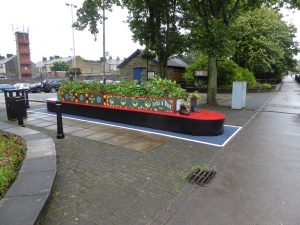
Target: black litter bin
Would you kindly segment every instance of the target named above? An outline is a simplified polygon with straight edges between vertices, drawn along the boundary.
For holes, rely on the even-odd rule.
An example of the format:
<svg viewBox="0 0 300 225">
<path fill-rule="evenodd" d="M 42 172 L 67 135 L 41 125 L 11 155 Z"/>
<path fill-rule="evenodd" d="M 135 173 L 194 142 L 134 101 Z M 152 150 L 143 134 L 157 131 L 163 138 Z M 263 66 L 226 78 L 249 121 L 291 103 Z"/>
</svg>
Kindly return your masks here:
<svg viewBox="0 0 300 225">
<path fill-rule="evenodd" d="M 5 99 L 7 115 L 8 120 L 17 120 L 18 118 L 19 112 L 21 109 L 22 116 L 23 118 L 27 118 L 27 114 L 26 95 L 25 90 L 17 90 L 14 89 L 10 90 L 4 90 Z"/>
</svg>

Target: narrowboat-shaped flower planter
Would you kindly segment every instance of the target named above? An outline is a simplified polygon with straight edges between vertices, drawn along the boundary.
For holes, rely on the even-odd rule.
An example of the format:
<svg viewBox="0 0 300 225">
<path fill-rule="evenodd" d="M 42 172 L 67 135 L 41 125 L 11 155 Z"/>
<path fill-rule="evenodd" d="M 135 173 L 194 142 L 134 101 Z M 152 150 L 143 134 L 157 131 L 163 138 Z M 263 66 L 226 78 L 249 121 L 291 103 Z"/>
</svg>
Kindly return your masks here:
<svg viewBox="0 0 300 225">
<path fill-rule="evenodd" d="M 76 93 L 62 92 L 58 94 L 58 98 L 61 102 L 66 103 L 75 104 L 79 104 L 90 106 L 98 106 L 110 108 L 129 109 L 140 110 L 144 110 L 156 112 L 174 113 L 179 110 L 182 99 L 164 98 L 159 98 L 143 96 L 128 96 L 112 94 L 83 93 Z"/>
<path fill-rule="evenodd" d="M 105 121 L 109 121 L 143 127 L 193 135 L 215 136 L 223 133 L 225 116 L 221 113 L 204 110 L 182 114 L 178 112 L 188 96 L 187 91 L 181 88 L 175 82 L 158 78 L 139 84 L 134 81 L 121 81 L 117 84 L 102 84 L 99 82 L 93 82 L 88 84 L 80 81 L 66 82 L 62 83 L 57 98 L 61 103 L 61 107 L 62 113 L 70 114 L 99 119 Z M 56 112 L 55 103 L 56 99 L 47 99 L 47 111 Z"/>
</svg>

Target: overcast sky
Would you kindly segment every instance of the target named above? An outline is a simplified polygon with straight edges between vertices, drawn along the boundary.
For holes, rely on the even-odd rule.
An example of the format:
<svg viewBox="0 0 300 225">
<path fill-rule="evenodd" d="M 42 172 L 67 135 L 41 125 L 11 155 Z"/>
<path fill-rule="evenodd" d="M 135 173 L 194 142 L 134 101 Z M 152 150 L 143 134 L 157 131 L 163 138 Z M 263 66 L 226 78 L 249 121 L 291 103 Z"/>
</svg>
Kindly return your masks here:
<svg viewBox="0 0 300 225">
<path fill-rule="evenodd" d="M 7 53 L 16 54 L 16 47 L 14 35 L 14 31 L 26 31 L 29 26 L 31 58 L 34 63 L 42 60 L 42 57 L 47 57 L 57 55 L 64 57 L 73 55 L 72 47 L 71 10 L 65 3 L 72 3 L 81 8 L 83 0 L 73 0 L 71 1 L 57 0 L 0 0 L 0 55 L 6 55 Z M 125 21 L 127 16 L 127 11 L 116 7 L 113 12 L 107 14 L 108 19 L 106 22 L 106 49 L 113 58 L 119 57 L 122 58 L 127 57 L 138 48 L 141 48 L 139 44 L 132 41 L 132 35 Z M 75 31 L 75 44 L 76 54 L 86 59 L 97 60 L 102 56 L 102 27 L 99 27 L 100 31 L 97 42 L 94 41 L 94 37 L 88 30 L 82 31 Z M 300 41 L 300 17 L 299 13 L 290 13 L 286 20 L 296 25 L 298 29 L 297 41 Z M 76 19 L 76 15 L 74 10 L 74 22 Z M 299 54 L 297 58 L 300 58 Z"/>
</svg>

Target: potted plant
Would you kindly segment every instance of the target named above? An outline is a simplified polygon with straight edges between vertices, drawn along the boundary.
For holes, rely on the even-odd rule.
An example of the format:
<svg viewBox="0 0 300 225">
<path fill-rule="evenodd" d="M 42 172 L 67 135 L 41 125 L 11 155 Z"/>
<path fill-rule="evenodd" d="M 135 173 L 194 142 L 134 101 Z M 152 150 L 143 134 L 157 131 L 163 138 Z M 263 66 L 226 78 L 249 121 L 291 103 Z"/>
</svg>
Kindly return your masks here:
<svg viewBox="0 0 300 225">
<path fill-rule="evenodd" d="M 197 101 L 201 99 L 200 94 L 196 91 L 192 93 L 190 99 L 191 106 L 191 110 L 192 112 L 196 112 L 200 110 L 198 109 L 197 108 Z"/>
<path fill-rule="evenodd" d="M 188 115 L 190 114 L 191 106 L 190 102 L 186 100 L 185 100 L 181 102 L 179 113 L 184 115 Z"/>
</svg>

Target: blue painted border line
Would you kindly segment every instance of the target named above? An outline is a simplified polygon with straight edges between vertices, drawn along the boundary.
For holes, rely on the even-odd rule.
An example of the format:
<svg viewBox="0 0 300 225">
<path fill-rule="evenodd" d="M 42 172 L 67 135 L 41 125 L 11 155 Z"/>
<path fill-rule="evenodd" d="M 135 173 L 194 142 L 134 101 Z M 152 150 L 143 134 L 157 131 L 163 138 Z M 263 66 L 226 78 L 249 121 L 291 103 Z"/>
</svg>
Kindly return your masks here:
<svg viewBox="0 0 300 225">
<path fill-rule="evenodd" d="M 160 135 L 178 139 L 199 143 L 219 147 L 223 147 L 240 131 L 242 127 L 236 126 L 224 125 L 224 131 L 222 135 L 214 136 L 197 136 L 167 131 L 149 128 L 131 125 L 103 120 L 68 114 L 63 113 L 63 118 L 73 119 L 75 120 L 92 123 L 105 125 L 122 128 L 132 130 L 148 133 Z M 41 113 L 53 116 L 56 116 L 56 113 L 47 111 L 47 109 L 43 108 L 42 109 L 38 109 L 30 111 L 29 112 Z"/>
</svg>

